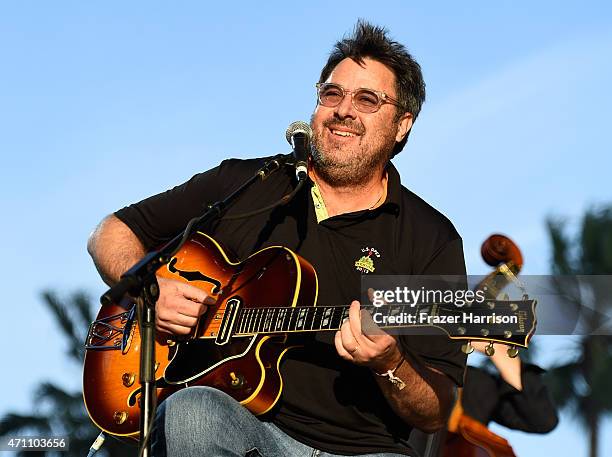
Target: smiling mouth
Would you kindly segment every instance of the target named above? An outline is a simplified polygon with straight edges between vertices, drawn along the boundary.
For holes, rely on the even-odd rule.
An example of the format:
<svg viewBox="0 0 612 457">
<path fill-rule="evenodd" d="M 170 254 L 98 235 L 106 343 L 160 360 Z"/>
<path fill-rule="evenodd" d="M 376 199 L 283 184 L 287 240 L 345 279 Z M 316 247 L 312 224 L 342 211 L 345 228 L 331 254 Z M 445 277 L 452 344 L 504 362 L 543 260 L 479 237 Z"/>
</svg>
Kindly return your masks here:
<svg viewBox="0 0 612 457">
<path fill-rule="evenodd" d="M 354 137 L 358 136 L 357 134 L 352 132 L 346 131 L 342 131 L 338 130 L 330 129 L 331 133 L 337 136 L 346 137 Z"/>
</svg>

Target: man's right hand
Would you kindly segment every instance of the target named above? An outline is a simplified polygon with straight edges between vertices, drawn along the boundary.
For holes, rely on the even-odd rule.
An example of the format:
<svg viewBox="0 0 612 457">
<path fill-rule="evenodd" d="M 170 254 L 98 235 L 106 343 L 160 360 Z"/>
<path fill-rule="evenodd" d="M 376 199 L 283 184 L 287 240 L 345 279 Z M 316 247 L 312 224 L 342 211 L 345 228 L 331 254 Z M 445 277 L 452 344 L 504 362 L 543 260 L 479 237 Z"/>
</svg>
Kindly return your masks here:
<svg viewBox="0 0 612 457">
<path fill-rule="evenodd" d="M 90 237 L 88 243 L 88 250 L 94 260 L 96 267 L 104 280 L 109 285 L 113 285 L 119 280 L 122 274 L 144 256 L 146 252 L 144 245 L 126 224 L 113 215 L 109 215 L 99 224 Z M 158 331 L 178 335 L 186 335 L 190 333 L 197 323 L 200 316 L 206 312 L 207 306 L 215 303 L 215 299 L 196 287 L 181 281 L 158 277 L 160 293 L 156 308 L 156 327 Z"/>
<path fill-rule="evenodd" d="M 160 290 L 160 295 L 156 307 L 156 330 L 176 335 L 186 335 L 190 333 L 197 323 L 199 317 L 207 311 L 207 305 L 215 304 L 215 299 L 200 289 L 187 283 L 171 279 L 157 277 Z"/>
</svg>

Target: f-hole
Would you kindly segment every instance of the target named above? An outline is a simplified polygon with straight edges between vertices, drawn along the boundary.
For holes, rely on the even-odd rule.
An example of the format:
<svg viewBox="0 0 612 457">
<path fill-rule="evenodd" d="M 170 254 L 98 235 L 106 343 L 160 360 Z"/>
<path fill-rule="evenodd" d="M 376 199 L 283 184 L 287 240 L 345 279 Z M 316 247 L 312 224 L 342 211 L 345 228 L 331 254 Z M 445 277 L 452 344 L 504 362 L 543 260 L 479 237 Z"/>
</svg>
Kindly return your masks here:
<svg viewBox="0 0 612 457">
<path fill-rule="evenodd" d="M 221 282 L 198 271 L 188 271 L 180 270 L 176 268 L 176 264 L 178 259 L 175 257 L 168 263 L 168 270 L 173 273 L 178 273 L 182 277 L 189 281 L 202 281 L 207 282 L 213 284 L 212 294 L 216 294 L 220 291 L 221 287 Z"/>
</svg>

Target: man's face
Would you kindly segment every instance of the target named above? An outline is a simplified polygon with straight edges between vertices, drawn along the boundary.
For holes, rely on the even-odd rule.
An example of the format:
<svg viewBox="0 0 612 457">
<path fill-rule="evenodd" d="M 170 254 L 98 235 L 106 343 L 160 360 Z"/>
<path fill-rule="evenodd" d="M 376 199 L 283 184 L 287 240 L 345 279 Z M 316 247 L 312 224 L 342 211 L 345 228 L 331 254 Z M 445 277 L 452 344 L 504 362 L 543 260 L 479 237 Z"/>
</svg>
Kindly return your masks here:
<svg viewBox="0 0 612 457">
<path fill-rule="evenodd" d="M 313 165 L 317 173 L 331 185 L 344 186 L 365 184 L 371 177 L 373 173 L 385 164 L 389 158 L 396 141 L 400 141 L 413 124 L 411 114 L 404 114 L 399 121 L 395 120 L 397 107 L 385 102 L 376 113 L 363 113 L 356 110 L 353 106 L 350 93 L 346 95 L 338 106 L 329 108 L 318 104 L 311 120 L 313 131 Z M 366 58 L 362 66 L 348 58 L 340 62 L 333 70 L 326 82 L 339 84 L 346 90 L 353 91 L 359 88 L 366 88 L 384 92 L 391 97 L 397 99 L 394 73 L 381 62 Z"/>
</svg>

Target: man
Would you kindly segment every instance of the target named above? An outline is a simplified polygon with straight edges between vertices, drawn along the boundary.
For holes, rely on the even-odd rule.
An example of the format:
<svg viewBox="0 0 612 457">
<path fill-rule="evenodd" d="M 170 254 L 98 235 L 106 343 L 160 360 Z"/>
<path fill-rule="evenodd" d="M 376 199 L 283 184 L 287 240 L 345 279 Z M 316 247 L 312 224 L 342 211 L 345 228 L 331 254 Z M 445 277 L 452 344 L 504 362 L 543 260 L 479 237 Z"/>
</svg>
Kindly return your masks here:
<svg viewBox="0 0 612 457">
<path fill-rule="evenodd" d="M 443 337 L 392 336 L 381 331 L 364 331 L 365 326 L 373 324 L 368 313 L 359 312 L 360 279 L 363 274 L 465 274 L 461 240 L 449 220 L 400 185 L 398 172 L 389 161 L 402 147 L 426 97 L 420 67 L 401 44 L 390 40 L 383 29 L 359 21 L 352 36 L 338 42 L 321 74 L 318 86 L 318 104 L 312 117 L 313 139 L 309 186 L 287 205 L 265 214 L 240 221 L 224 219 L 202 228 L 241 259 L 266 246 L 284 244 L 308 260 L 316 268 L 319 279 L 319 304 L 351 304 L 349 317 L 335 335 L 321 333 L 303 339 L 304 349 L 288 352 L 281 368 L 284 382 L 282 397 L 274 409 L 260 420 L 228 396 L 209 387 L 189 388 L 174 394 L 160 406 L 156 422 L 154 454 L 190 456 L 211 455 L 353 455 L 411 455 L 408 437 L 413 426 L 429 432 L 443 427 L 452 404 L 455 386 L 461 383 L 466 360 L 459 347 Z M 123 209 L 103 220 L 90 239 L 89 250 L 103 278 L 111 284 L 147 251 L 179 232 L 190 218 L 201 213 L 206 204 L 223 198 L 263 163 L 258 160 L 226 160 L 218 167 L 197 175 L 183 185 Z M 187 284 L 159 278 L 161 293 L 157 306 L 157 331 L 186 336 L 213 301 L 204 292 Z M 275 202 L 295 186 L 291 170 L 279 172 L 254 187 L 228 211 L 236 215 Z"/>
</svg>

